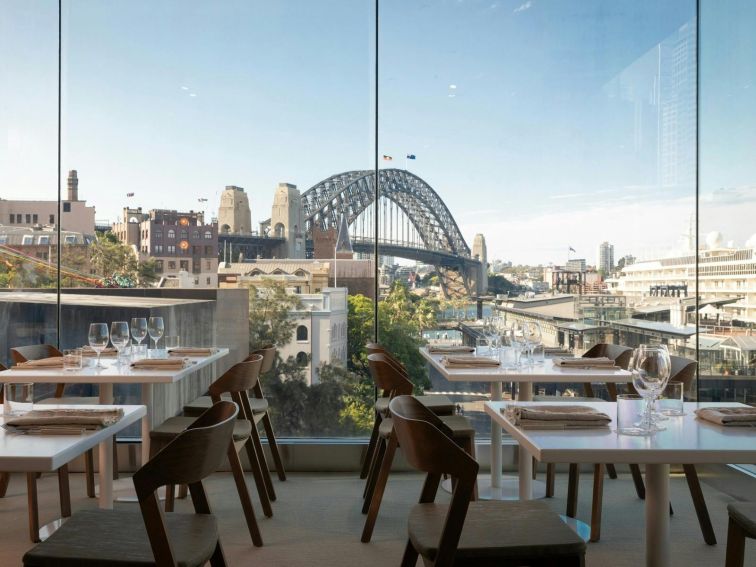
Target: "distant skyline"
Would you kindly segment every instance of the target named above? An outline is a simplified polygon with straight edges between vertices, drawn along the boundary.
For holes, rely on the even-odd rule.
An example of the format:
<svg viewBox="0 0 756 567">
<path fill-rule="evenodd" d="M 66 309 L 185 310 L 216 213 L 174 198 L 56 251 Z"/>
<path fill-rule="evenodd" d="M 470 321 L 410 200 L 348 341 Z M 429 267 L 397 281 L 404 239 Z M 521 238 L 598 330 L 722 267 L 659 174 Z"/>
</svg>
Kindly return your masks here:
<svg viewBox="0 0 756 567">
<path fill-rule="evenodd" d="M 490 258 L 533 264 L 565 263 L 569 245 L 591 264 L 600 241 L 614 243 L 616 260 L 629 253 L 640 258 L 667 255 L 680 247 L 695 205 L 692 182 L 695 165 L 684 160 L 693 123 L 688 117 L 673 129 L 659 127 L 661 105 L 670 103 L 667 93 L 678 93 L 683 117 L 695 112 L 685 100 L 684 82 L 696 68 L 683 66 L 683 75 L 675 76 L 656 60 L 660 45 L 695 29 L 695 1 L 585 0 L 575 4 L 553 0 L 381 1 L 379 153 L 395 157 L 385 165 L 402 168 L 407 152 L 418 156 L 408 167 L 430 184 L 449 207 L 469 245 L 478 231 L 486 236 Z M 276 184 L 291 182 L 303 191 L 334 173 L 373 166 L 373 4 L 371 0 L 192 1 L 63 1 L 63 170 L 78 169 L 81 197 L 97 207 L 97 218 L 115 221 L 124 206 L 204 210 L 213 215 L 225 185 L 243 186 L 249 195 L 254 225 L 268 217 Z M 702 1 L 701 107 L 701 233 L 717 230 L 741 245 L 751 236 L 756 205 L 756 119 L 751 93 L 756 86 L 756 42 L 748 24 L 756 19 L 756 4 L 746 0 Z M 0 197 L 52 199 L 56 190 L 57 1 L 5 0 L 0 13 Z M 676 145 L 677 183 L 660 184 L 660 132 Z"/>
</svg>

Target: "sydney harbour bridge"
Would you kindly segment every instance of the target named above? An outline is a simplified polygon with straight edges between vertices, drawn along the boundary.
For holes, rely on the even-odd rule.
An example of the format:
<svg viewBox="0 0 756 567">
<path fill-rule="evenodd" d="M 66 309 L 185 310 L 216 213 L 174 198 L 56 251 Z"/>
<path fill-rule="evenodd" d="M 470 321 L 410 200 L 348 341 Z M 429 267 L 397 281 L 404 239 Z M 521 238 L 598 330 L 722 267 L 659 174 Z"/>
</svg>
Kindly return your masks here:
<svg viewBox="0 0 756 567">
<path fill-rule="evenodd" d="M 301 194 L 301 204 L 304 234 L 307 241 L 312 242 L 314 230 L 338 229 L 342 214 L 347 219 L 354 252 L 374 253 L 375 207 L 378 207 L 378 243 L 381 256 L 390 256 L 419 261 L 434 266 L 439 275 L 439 282 L 445 295 L 451 297 L 470 297 L 478 294 L 478 283 L 486 266 L 471 251 L 449 209 L 431 186 L 417 175 L 401 169 L 380 169 L 379 174 L 378 201 L 376 206 L 375 170 L 359 170 L 340 173 L 323 180 Z M 227 235 L 240 244 L 241 236 Z M 262 226 L 270 226 L 270 221 L 263 221 Z"/>
</svg>

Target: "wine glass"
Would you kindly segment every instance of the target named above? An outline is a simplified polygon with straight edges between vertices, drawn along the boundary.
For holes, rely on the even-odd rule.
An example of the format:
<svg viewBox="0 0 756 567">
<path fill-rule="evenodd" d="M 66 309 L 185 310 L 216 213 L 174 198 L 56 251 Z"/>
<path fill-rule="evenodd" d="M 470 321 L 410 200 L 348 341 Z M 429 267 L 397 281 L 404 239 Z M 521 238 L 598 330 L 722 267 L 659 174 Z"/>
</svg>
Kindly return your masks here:
<svg viewBox="0 0 756 567">
<path fill-rule="evenodd" d="M 154 342 L 154 348 L 157 349 L 157 345 L 164 332 L 164 323 L 162 317 L 150 317 L 148 323 L 148 332 L 150 337 Z"/>
<path fill-rule="evenodd" d="M 121 352 L 130 342 L 129 324 L 124 321 L 111 322 L 110 335 L 111 342 L 118 352 L 117 360 L 119 365 L 121 362 Z"/>
<path fill-rule="evenodd" d="M 515 366 L 519 368 L 523 364 L 521 359 L 523 350 L 525 350 L 527 345 L 523 329 L 523 324 L 517 321 L 513 321 L 510 328 L 511 332 L 511 338 L 515 351 Z"/>
<path fill-rule="evenodd" d="M 641 345 L 634 353 L 631 362 L 631 368 L 633 379 L 633 385 L 646 402 L 643 418 L 641 423 L 643 427 L 652 431 L 660 431 L 666 429 L 659 424 L 660 420 L 655 417 L 655 401 L 664 389 L 669 379 L 671 371 L 671 362 L 666 345 Z"/>
<path fill-rule="evenodd" d="M 542 340 L 542 332 L 538 322 L 533 321 L 531 322 L 527 322 L 523 324 L 523 332 L 528 349 L 530 358 L 529 365 L 535 365 L 534 351 L 535 347 L 541 344 Z"/>
<path fill-rule="evenodd" d="M 100 360 L 100 354 L 108 346 L 109 338 L 108 327 L 106 323 L 92 323 L 89 328 L 88 339 L 90 347 L 97 353 L 97 359 L 95 367 L 98 368 L 104 368 Z"/>
<path fill-rule="evenodd" d="M 139 346 L 147 335 L 148 332 L 147 327 L 148 327 L 146 318 L 132 318 L 130 327 L 132 336 Z"/>
</svg>

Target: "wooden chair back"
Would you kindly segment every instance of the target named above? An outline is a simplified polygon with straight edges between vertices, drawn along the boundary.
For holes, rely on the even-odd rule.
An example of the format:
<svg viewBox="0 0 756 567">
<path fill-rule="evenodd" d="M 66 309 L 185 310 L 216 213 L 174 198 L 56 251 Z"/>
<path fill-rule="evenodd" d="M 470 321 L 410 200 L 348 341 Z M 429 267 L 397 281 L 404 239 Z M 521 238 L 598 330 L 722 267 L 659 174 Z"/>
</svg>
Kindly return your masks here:
<svg viewBox="0 0 756 567">
<path fill-rule="evenodd" d="M 4 384 L 0 384 L 0 403 L 4 403 L 4 387 L 3 389 Z M 6 368 L 1 362 L 0 365 L 0 371 L 2 371 L 7 370 L 7 366 Z"/>
<path fill-rule="evenodd" d="M 260 372 L 262 374 L 264 374 L 271 370 L 275 362 L 276 351 L 276 347 L 272 344 L 268 344 L 259 349 L 252 352 L 251 355 L 262 355 L 263 359 L 262 366 Z"/>
<path fill-rule="evenodd" d="M 615 365 L 623 369 L 627 369 L 629 365 L 633 349 L 629 347 L 607 343 L 600 343 L 595 345 L 585 352 L 582 356 L 586 358 L 591 358 L 606 357 L 612 359 L 615 363 Z"/>
<path fill-rule="evenodd" d="M 244 361 L 236 364 L 210 385 L 208 391 L 214 404 L 221 402 L 221 394 L 230 393 L 232 401 L 239 406 L 238 419 L 253 420 L 253 415 L 247 391 L 255 391 L 259 386 L 259 377 L 264 359 L 263 355 L 253 354 Z"/>
<path fill-rule="evenodd" d="M 368 354 L 384 354 L 387 358 L 387 360 L 395 369 L 409 379 L 409 375 L 404 364 L 400 361 L 386 348 L 376 343 L 367 343 L 366 347 Z"/>
<path fill-rule="evenodd" d="M 15 347 L 10 349 L 11 357 L 14 364 L 18 364 L 32 360 L 37 360 L 47 358 L 63 356 L 62 352 L 52 345 L 46 344 L 40 344 L 36 345 L 31 345 Z M 61 398 L 66 384 L 60 383 L 56 385 L 54 397 Z"/>
<path fill-rule="evenodd" d="M 670 381 L 683 382 L 683 389 L 685 398 L 690 399 L 695 399 L 695 394 L 694 390 L 697 365 L 696 361 L 682 357 L 670 355 L 671 364 Z"/>
<path fill-rule="evenodd" d="M 453 565 L 456 552 L 479 468 L 478 463 L 445 434 L 429 422 L 415 417 L 422 413 L 422 404 L 411 396 L 402 395 L 392 399 L 389 406 L 394 422 L 394 430 L 407 460 L 411 466 L 427 474 L 420 498 L 420 504 L 434 502 L 442 474 L 449 474 L 455 482 L 451 501 L 438 545 L 438 551 L 433 566 L 444 567 Z"/>
<path fill-rule="evenodd" d="M 169 485 L 188 484 L 196 514 L 211 514 L 210 507 L 201 481 L 219 468 L 228 450 L 238 409 L 235 403 L 220 401 L 207 410 L 184 431 L 178 435 L 132 476 L 149 539 L 157 565 L 177 565 L 176 555 L 168 535 L 164 514 L 156 492 L 159 487 Z"/>
<path fill-rule="evenodd" d="M 411 395 L 413 391 L 413 384 L 403 373 L 399 371 L 391 361 L 387 354 L 383 353 L 377 353 L 368 355 L 369 370 L 372 378 L 376 386 L 382 393 L 383 397 L 393 397 L 399 395 Z"/>
</svg>

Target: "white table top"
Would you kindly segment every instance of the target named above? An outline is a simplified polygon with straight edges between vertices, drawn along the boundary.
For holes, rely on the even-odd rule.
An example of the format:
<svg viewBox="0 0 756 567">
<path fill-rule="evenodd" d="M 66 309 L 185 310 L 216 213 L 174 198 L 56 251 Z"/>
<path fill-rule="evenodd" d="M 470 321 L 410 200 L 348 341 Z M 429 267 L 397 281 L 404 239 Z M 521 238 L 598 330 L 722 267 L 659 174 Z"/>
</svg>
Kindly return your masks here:
<svg viewBox="0 0 756 567">
<path fill-rule="evenodd" d="M 510 434 L 522 446 L 539 461 L 569 463 L 600 463 L 604 462 L 650 464 L 756 463 L 756 427 L 725 427 L 697 419 L 693 411 L 700 407 L 737 407 L 743 405 L 736 403 L 707 403 L 685 402 L 685 416 L 671 418 L 663 423 L 667 429 L 648 436 L 635 436 L 621 435 L 616 432 L 616 404 L 611 402 L 575 402 L 575 404 L 593 407 L 609 415 L 613 423 L 608 427 L 594 430 L 588 429 L 568 430 L 524 430 L 514 426 L 500 410 L 511 404 L 529 406 L 550 405 L 549 402 L 505 402 L 485 402 L 485 411 Z"/>
<path fill-rule="evenodd" d="M 508 370 L 501 367 L 461 368 L 449 369 L 442 365 L 441 358 L 445 355 L 431 354 L 423 347 L 420 352 L 446 379 L 452 382 L 537 382 L 542 383 L 597 382 L 624 383 L 629 381 L 631 375 L 628 371 L 617 368 L 608 369 L 584 368 L 567 368 L 555 366 L 552 359 L 547 358 L 543 364 Z"/>
<path fill-rule="evenodd" d="M 145 406 L 139 405 L 118 406 L 84 405 L 45 405 L 43 409 L 69 408 L 76 409 L 118 407 L 123 408 L 124 416 L 117 423 L 101 429 L 89 431 L 79 435 L 38 435 L 11 433 L 0 426 L 0 470 L 8 472 L 42 472 L 53 471 L 142 418 L 146 412 Z"/>
<path fill-rule="evenodd" d="M 99 369 L 89 365 L 79 371 L 65 371 L 61 369 L 8 370 L 0 372 L 0 383 L 21 383 L 25 382 L 42 383 L 60 383 L 73 384 L 82 383 L 89 384 L 156 383 L 173 383 L 181 380 L 190 374 L 226 356 L 229 352 L 229 348 L 218 348 L 216 352 L 206 357 L 185 357 L 190 363 L 182 370 L 146 370 L 132 369 L 129 365 L 117 366 L 115 358 L 107 357 L 100 358 L 105 368 Z"/>
</svg>

